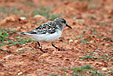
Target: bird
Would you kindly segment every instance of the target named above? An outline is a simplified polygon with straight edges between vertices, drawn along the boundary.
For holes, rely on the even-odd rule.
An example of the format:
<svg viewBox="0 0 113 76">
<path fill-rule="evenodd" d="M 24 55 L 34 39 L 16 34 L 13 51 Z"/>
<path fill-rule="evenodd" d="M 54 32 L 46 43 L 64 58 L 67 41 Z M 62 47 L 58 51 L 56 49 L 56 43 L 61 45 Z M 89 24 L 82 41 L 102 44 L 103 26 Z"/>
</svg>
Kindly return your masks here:
<svg viewBox="0 0 113 76">
<path fill-rule="evenodd" d="M 67 24 L 65 19 L 60 17 L 59 18 L 55 18 L 53 21 L 49 21 L 41 25 L 40 25 L 36 28 L 28 32 L 21 32 L 21 34 L 25 35 L 29 35 L 32 39 L 37 41 L 40 51 L 42 51 L 44 53 L 48 52 L 43 50 L 41 44 L 40 46 L 40 42 L 44 42 L 42 41 L 47 42 L 51 42 L 52 46 L 57 49 L 59 50 L 57 51 L 63 51 L 63 49 L 61 49 L 54 45 L 53 41 L 54 43 L 54 41 L 59 39 L 60 38 L 63 31 L 63 28 L 66 26 L 71 29 L 73 28 Z"/>
</svg>

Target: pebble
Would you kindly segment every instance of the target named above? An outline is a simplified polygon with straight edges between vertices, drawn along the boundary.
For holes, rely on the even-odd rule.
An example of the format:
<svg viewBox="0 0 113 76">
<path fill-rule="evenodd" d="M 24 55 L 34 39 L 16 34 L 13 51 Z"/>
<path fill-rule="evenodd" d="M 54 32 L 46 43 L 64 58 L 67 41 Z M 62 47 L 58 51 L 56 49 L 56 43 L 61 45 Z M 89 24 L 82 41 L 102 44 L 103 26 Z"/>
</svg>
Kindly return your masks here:
<svg viewBox="0 0 113 76">
<path fill-rule="evenodd" d="M 71 43 L 75 40 L 71 39 L 70 38 L 69 43 Z"/>
<path fill-rule="evenodd" d="M 4 57 L 4 59 L 8 59 L 10 57 L 15 55 L 8 55 Z"/>
<path fill-rule="evenodd" d="M 79 40 L 74 40 L 74 43 L 77 43 L 78 41 Z"/>
<path fill-rule="evenodd" d="M 27 47 L 23 47 L 18 49 L 17 48 L 16 52 L 21 51 L 27 49 L 29 49 L 32 50 L 30 49 L 34 50 L 34 48 Z"/>
<path fill-rule="evenodd" d="M 41 20 L 46 21 L 47 21 L 47 18 L 43 16 L 39 15 L 36 15 L 33 17 L 37 18 L 41 18 Z"/>
<path fill-rule="evenodd" d="M 76 19 L 75 21 L 78 23 L 85 23 L 85 20 L 83 19 Z"/>
<path fill-rule="evenodd" d="M 105 71 L 108 69 L 104 67 L 103 66 L 102 70 Z"/>
<path fill-rule="evenodd" d="M 25 17 L 20 17 L 21 20 L 25 20 L 27 18 Z"/>
<path fill-rule="evenodd" d="M 21 75 L 22 73 L 23 72 L 19 72 L 18 75 Z"/>
</svg>

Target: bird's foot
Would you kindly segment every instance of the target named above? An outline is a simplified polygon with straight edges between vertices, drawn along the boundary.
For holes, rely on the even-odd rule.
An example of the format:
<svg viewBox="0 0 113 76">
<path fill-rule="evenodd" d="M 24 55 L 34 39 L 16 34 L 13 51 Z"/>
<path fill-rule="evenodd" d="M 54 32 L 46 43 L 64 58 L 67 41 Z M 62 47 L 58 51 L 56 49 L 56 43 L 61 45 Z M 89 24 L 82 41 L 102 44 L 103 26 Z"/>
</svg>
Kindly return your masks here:
<svg viewBox="0 0 113 76">
<path fill-rule="evenodd" d="M 39 51 L 42 51 L 43 53 L 47 53 L 47 51 L 41 50 Z"/>
<path fill-rule="evenodd" d="M 55 48 L 59 51 L 65 51 L 65 49 Z"/>
<path fill-rule="evenodd" d="M 43 47 L 39 47 L 40 51 L 44 53 L 47 53 L 47 51 L 45 51 L 41 48 Z"/>
</svg>

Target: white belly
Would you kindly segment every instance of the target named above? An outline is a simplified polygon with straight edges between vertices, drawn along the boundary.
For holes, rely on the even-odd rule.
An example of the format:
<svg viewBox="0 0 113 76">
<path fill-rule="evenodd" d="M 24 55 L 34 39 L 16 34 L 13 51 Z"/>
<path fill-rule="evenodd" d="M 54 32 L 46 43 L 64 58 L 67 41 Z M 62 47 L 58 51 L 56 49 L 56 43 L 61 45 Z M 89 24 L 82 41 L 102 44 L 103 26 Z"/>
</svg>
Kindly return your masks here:
<svg viewBox="0 0 113 76">
<path fill-rule="evenodd" d="M 58 30 L 56 32 L 52 34 L 47 34 L 49 33 L 45 34 L 35 34 L 31 35 L 31 39 L 32 38 L 37 41 L 42 42 L 40 41 L 52 42 L 56 40 L 58 40 L 62 33 L 62 31 Z"/>
</svg>

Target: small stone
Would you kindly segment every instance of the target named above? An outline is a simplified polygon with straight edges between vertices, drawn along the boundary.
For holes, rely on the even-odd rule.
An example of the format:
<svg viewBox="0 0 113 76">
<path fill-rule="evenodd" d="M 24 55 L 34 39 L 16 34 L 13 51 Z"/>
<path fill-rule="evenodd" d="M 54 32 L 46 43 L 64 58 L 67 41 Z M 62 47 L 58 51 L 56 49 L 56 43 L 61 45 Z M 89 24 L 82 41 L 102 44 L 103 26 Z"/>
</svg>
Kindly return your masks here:
<svg viewBox="0 0 113 76">
<path fill-rule="evenodd" d="M 79 40 L 74 40 L 74 43 L 77 43 L 78 41 Z"/>
<path fill-rule="evenodd" d="M 47 18 L 43 16 L 39 15 L 36 15 L 33 17 L 38 18 L 44 21 L 47 21 Z"/>
<path fill-rule="evenodd" d="M 24 47 L 17 49 L 16 52 L 21 51 L 27 49 Z"/>
<path fill-rule="evenodd" d="M 25 17 L 20 17 L 21 20 L 25 20 L 27 18 Z"/>
<path fill-rule="evenodd" d="M 19 72 L 18 75 L 22 75 L 22 72 Z"/>
<path fill-rule="evenodd" d="M 104 67 L 103 66 L 102 70 L 105 71 L 108 69 Z"/>
<path fill-rule="evenodd" d="M 18 49 L 17 48 L 16 52 L 26 50 L 24 49 L 29 49 L 30 50 L 34 48 L 27 47 L 23 47 Z"/>
<path fill-rule="evenodd" d="M 83 19 L 76 19 L 75 21 L 78 23 L 85 23 L 85 20 Z"/>
<path fill-rule="evenodd" d="M 95 42 L 91 40 L 90 43 L 91 43 Z"/>
<path fill-rule="evenodd" d="M 109 46 L 108 42 L 107 44 L 106 42 L 105 46 Z"/>
<path fill-rule="evenodd" d="M 72 43 L 73 41 L 73 39 L 71 39 L 70 38 L 69 43 Z"/>
<path fill-rule="evenodd" d="M 4 57 L 4 59 L 8 59 L 10 57 L 15 56 L 13 55 L 8 55 Z"/>
</svg>

